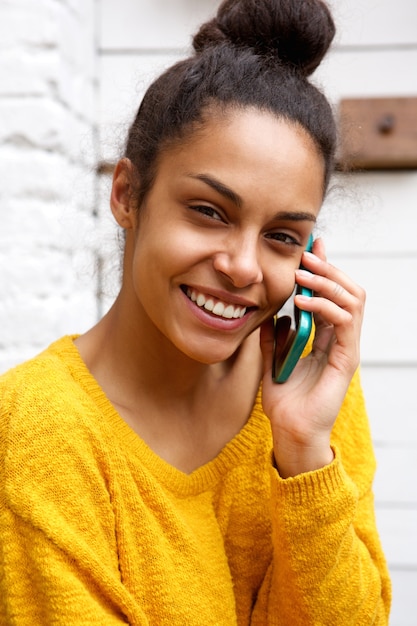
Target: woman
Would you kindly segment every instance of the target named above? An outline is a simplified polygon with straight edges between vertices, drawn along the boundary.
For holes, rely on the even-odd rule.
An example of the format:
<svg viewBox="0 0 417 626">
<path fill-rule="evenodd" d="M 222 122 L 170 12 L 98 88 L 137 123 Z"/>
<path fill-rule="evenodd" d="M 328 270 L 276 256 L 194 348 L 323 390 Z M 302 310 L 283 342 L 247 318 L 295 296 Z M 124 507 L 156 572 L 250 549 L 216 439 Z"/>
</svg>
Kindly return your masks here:
<svg viewBox="0 0 417 626">
<path fill-rule="evenodd" d="M 202 26 L 194 39 L 195 55 L 167 70 L 148 90 L 129 133 L 125 155 L 115 167 L 110 203 L 114 217 L 126 234 L 122 287 L 111 311 L 84 336 L 62 338 L 39 356 L 1 378 L 1 607 L 4 624 L 73 624 L 302 625 L 387 624 L 390 598 L 389 580 L 375 525 L 372 494 L 374 459 L 357 369 L 365 293 L 347 275 L 327 262 L 323 243 L 316 239 L 312 253 L 303 252 L 314 227 L 332 171 L 336 131 L 328 102 L 306 78 L 319 64 L 334 36 L 334 24 L 322 0 L 225 0 L 214 20 Z M 295 282 L 314 291 L 313 298 L 295 297 L 298 308 L 314 313 L 315 336 L 309 351 L 284 385 L 272 383 L 273 317 L 293 291 Z"/>
</svg>

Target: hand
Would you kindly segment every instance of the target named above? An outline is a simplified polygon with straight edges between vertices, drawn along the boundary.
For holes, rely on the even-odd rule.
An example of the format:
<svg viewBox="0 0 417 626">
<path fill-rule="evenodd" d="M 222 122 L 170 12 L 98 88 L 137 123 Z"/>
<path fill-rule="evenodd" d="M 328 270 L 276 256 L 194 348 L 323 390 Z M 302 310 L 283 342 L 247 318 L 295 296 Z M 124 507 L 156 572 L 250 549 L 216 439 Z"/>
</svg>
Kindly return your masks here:
<svg viewBox="0 0 417 626">
<path fill-rule="evenodd" d="M 318 238 L 313 245 L 313 253 L 304 252 L 302 260 L 303 266 L 310 271 L 296 270 L 296 282 L 313 290 L 313 297 L 296 296 L 296 303 L 299 308 L 313 313 L 316 329 L 312 350 L 307 357 L 300 360 L 290 377 L 284 384 L 276 384 L 272 382 L 273 321 L 266 322 L 261 329 L 261 346 L 264 364 L 263 375 L 263 409 L 271 421 L 275 459 L 280 475 L 284 478 L 323 467 L 332 461 L 333 453 L 330 444 L 330 434 L 353 375 L 359 364 L 361 330 L 365 300 L 365 291 L 341 271 L 327 262 L 323 242 Z"/>
</svg>

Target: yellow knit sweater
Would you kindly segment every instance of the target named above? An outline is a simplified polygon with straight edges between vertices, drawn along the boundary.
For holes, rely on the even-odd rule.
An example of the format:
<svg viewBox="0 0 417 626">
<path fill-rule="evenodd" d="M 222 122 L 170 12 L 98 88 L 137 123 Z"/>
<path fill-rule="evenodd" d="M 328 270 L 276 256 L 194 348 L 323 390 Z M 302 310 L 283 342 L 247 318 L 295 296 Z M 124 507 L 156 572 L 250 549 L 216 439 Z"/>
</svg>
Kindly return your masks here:
<svg viewBox="0 0 417 626">
<path fill-rule="evenodd" d="M 334 430 L 335 461 L 324 469 L 283 480 L 272 466 L 270 426 L 258 399 L 248 423 L 214 460 L 188 476 L 159 459 L 120 418 L 82 361 L 70 336 L 55 343 L 45 353 L 0 377 L 0 624 L 27 626 L 111 625 L 116 624 L 175 626 L 299 626 L 386 625 L 390 596 L 389 580 L 374 521 L 371 485 L 374 471 L 374 459 L 359 381 L 355 377 Z"/>
</svg>

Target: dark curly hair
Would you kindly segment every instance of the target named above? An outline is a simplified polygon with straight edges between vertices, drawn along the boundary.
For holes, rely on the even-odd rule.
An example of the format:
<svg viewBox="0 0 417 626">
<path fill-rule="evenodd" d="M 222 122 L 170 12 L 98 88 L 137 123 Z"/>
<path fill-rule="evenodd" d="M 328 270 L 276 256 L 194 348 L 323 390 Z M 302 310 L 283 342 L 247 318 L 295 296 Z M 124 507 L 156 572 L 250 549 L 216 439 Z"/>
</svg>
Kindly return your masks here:
<svg viewBox="0 0 417 626">
<path fill-rule="evenodd" d="M 327 187 L 334 164 L 336 132 L 332 110 L 324 95 L 308 80 L 309 75 L 317 68 L 328 49 L 335 34 L 335 26 L 328 8 L 322 0 L 225 0 L 220 6 L 215 18 L 202 25 L 193 39 L 194 54 L 169 68 L 148 88 L 128 134 L 125 155 L 134 165 L 137 207 L 141 205 L 155 178 L 158 160 L 164 149 L 185 138 L 213 112 L 248 107 L 268 112 L 303 127 L 312 138 L 325 163 L 324 192 Z"/>
</svg>

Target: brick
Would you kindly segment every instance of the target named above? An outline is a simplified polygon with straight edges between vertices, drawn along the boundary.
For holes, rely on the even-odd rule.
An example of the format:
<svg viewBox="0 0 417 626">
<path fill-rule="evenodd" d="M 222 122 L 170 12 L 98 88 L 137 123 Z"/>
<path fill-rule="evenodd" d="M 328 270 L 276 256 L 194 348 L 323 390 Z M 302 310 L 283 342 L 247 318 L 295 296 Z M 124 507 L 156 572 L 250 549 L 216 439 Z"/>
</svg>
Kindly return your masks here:
<svg viewBox="0 0 417 626">
<path fill-rule="evenodd" d="M 19 96 L 24 97 L 28 95 L 35 96 L 47 95 L 52 96 L 56 90 L 58 80 L 60 65 L 58 53 L 56 49 L 51 49 L 31 51 L 23 49 L 12 49 L 1 52 L 0 75 L 0 97 L 5 96 Z"/>
<path fill-rule="evenodd" d="M 0 197 L 13 197 L 17 198 L 34 197 L 49 202 L 64 199 L 62 183 L 65 167 L 65 160 L 62 156 L 37 150 L 27 150 L 8 147 L 0 149 L 0 177 L 2 184 L 0 191 Z"/>
<path fill-rule="evenodd" d="M 56 16 L 55 3 L 50 1 L 36 0 L 36 2 L 24 2 L 17 0 L 2 0 L 0 7 L 0 50 L 20 45 L 24 45 L 32 47 L 50 48 L 57 45 L 59 38 L 59 31 Z"/>
<path fill-rule="evenodd" d="M 68 115 L 65 109 L 58 103 L 44 97 L 38 98 L 21 98 L 16 97 L 0 100 L 0 118 L 2 122 L 0 129 L 0 143 L 4 143 L 49 151 L 66 152 L 65 135 L 66 128 L 65 119 Z"/>
<path fill-rule="evenodd" d="M 2 122 L 0 129 L 0 144 L 18 148 L 37 149 L 48 152 L 56 152 L 67 155 L 70 159 L 89 166 L 95 162 L 94 131 L 92 124 L 85 119 L 79 117 L 75 111 L 70 111 L 61 103 L 43 96 L 35 98 L 31 97 L 23 98 L 16 97 L 0 99 L 0 118 Z"/>
</svg>

